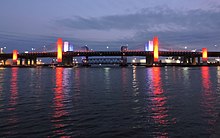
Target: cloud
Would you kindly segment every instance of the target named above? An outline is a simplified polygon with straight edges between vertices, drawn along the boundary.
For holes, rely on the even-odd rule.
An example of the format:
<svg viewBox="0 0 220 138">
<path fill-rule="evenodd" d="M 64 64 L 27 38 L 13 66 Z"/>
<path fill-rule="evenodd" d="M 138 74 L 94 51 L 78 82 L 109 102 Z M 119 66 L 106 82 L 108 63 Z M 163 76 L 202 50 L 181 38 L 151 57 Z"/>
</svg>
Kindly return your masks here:
<svg viewBox="0 0 220 138">
<path fill-rule="evenodd" d="M 172 10 L 168 8 L 162 8 L 158 7 L 151 9 L 143 9 L 139 12 L 133 14 L 121 15 L 114 15 L 99 17 L 91 17 L 87 18 L 78 16 L 71 18 L 59 19 L 54 21 L 57 25 L 65 27 L 71 29 L 71 28 L 75 29 L 90 30 L 109 30 L 113 29 L 124 30 L 145 30 L 151 32 L 158 32 L 171 31 L 175 32 L 182 31 L 191 31 L 189 30 L 198 31 L 208 31 L 216 29 L 220 27 L 220 12 L 216 11 L 191 10 L 185 12 Z"/>
<path fill-rule="evenodd" d="M 62 26 L 71 29 L 79 30 L 94 31 L 94 30 L 106 32 L 114 30 L 119 30 L 117 33 L 121 31 L 132 30 L 133 35 L 129 35 L 124 34 L 125 37 L 121 38 L 118 38 L 115 42 L 123 41 L 127 40 L 127 43 L 131 43 L 135 45 L 144 45 L 143 43 L 150 39 L 155 35 L 157 35 L 161 38 L 162 44 L 169 49 L 171 47 L 182 47 L 186 46 L 193 48 L 207 47 L 214 48 L 211 46 L 216 43 L 220 43 L 218 36 L 220 35 L 219 27 L 220 29 L 220 11 L 217 6 L 212 10 L 204 10 L 200 9 L 188 10 L 185 11 L 181 10 L 173 10 L 169 8 L 165 7 L 156 7 L 148 9 L 143 9 L 136 13 L 123 15 L 114 15 L 99 17 L 88 17 L 90 18 L 82 17 L 75 17 L 71 18 L 59 19 L 54 21 L 56 25 Z"/>
</svg>

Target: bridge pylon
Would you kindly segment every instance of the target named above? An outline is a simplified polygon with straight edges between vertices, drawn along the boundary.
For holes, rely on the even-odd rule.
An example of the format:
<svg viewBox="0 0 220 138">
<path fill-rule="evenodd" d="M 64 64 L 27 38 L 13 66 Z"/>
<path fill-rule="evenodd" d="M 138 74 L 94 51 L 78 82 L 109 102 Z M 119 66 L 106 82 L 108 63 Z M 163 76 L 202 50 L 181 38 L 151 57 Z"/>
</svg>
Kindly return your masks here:
<svg viewBox="0 0 220 138">
<path fill-rule="evenodd" d="M 158 63 L 159 55 L 159 43 L 158 38 L 156 35 L 153 39 L 153 45 L 154 59 L 154 63 Z"/>
<path fill-rule="evenodd" d="M 202 58 L 203 64 L 207 64 L 208 58 L 208 53 L 207 55 L 208 51 L 207 53 L 207 48 L 202 48 Z"/>
<path fill-rule="evenodd" d="M 127 59 L 126 52 L 128 49 L 128 47 L 126 46 L 121 46 L 121 50 L 122 54 L 121 58 L 121 62 L 120 66 L 127 66 Z"/>
<path fill-rule="evenodd" d="M 63 48 L 63 43 L 62 38 L 58 38 L 57 43 L 57 60 L 58 64 L 62 64 L 62 60 Z"/>
<path fill-rule="evenodd" d="M 18 53 L 18 51 L 17 50 L 13 50 L 13 58 L 12 56 L 13 61 L 13 65 L 17 65 Z"/>
</svg>

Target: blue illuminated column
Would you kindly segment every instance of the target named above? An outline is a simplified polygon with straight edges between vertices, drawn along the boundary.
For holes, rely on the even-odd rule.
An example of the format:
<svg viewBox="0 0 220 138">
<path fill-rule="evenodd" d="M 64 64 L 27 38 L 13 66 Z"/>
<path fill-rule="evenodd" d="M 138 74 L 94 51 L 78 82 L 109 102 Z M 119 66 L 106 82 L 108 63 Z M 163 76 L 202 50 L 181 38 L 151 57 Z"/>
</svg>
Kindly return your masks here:
<svg viewBox="0 0 220 138">
<path fill-rule="evenodd" d="M 145 51 L 149 51 L 149 43 L 146 43 L 145 46 Z"/>
<path fill-rule="evenodd" d="M 73 45 L 71 44 L 69 44 L 69 51 L 73 51 Z"/>
</svg>

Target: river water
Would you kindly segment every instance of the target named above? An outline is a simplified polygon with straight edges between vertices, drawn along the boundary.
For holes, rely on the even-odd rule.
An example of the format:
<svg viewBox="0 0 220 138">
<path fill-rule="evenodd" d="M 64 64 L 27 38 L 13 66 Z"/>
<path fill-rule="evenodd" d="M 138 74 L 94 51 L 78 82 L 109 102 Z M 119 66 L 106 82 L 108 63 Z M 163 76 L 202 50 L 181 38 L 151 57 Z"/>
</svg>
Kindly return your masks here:
<svg viewBox="0 0 220 138">
<path fill-rule="evenodd" d="M 57 137 L 61 136 L 78 137 L 160 137 L 209 137 L 214 131 L 220 110 L 220 67 L 154 67 L 150 68 L 140 67 L 90 67 L 88 68 L 10 68 L 0 69 L 0 137 Z"/>
</svg>

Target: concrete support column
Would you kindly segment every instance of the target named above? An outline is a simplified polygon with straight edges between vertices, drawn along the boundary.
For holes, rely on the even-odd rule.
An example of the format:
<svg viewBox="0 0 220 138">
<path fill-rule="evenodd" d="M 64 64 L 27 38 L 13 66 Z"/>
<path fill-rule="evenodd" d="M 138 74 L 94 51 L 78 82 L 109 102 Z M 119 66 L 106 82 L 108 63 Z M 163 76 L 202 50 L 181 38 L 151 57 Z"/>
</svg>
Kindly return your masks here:
<svg viewBox="0 0 220 138">
<path fill-rule="evenodd" d="M 33 61 L 33 65 L 37 65 L 37 58 L 34 58 Z"/>
<path fill-rule="evenodd" d="M 25 65 L 28 65 L 28 58 L 26 58 L 25 61 Z"/>
<path fill-rule="evenodd" d="M 68 60 L 69 58 L 69 65 L 73 65 L 73 57 L 69 57 Z"/>
<path fill-rule="evenodd" d="M 192 58 L 188 57 L 188 64 L 189 64 L 193 63 L 191 61 L 191 59 Z"/>
<path fill-rule="evenodd" d="M 4 59 L 3 62 L 4 65 L 6 65 L 6 61 L 8 61 Z"/>
<path fill-rule="evenodd" d="M 63 63 L 62 61 L 63 65 L 72 65 L 73 59 L 72 57 L 66 57 L 64 58 L 63 59 Z M 88 63 L 88 58 L 87 61 Z M 84 61 L 85 61 L 85 60 L 84 59 Z"/>
<path fill-rule="evenodd" d="M 146 56 L 146 65 L 149 65 L 147 66 L 152 65 L 153 65 L 154 59 L 154 57 L 152 56 Z"/>
<path fill-rule="evenodd" d="M 121 66 L 127 66 L 127 56 L 123 56 L 125 55 L 121 56 L 121 62 L 122 60 Z M 124 53 L 123 52 L 123 54 L 124 54 Z"/>
<path fill-rule="evenodd" d="M 200 58 L 199 56 L 197 60 L 199 61 L 197 61 L 199 66 L 200 64 Z"/>
<path fill-rule="evenodd" d="M 192 64 L 195 65 L 196 65 L 196 58 L 194 57 L 192 57 Z"/>
<path fill-rule="evenodd" d="M 34 59 L 30 59 L 30 65 L 32 65 L 32 60 Z"/>
<path fill-rule="evenodd" d="M 183 59 L 183 64 L 187 64 L 187 57 L 184 56 Z"/>
<path fill-rule="evenodd" d="M 83 58 L 83 66 L 89 66 L 89 60 L 87 55 L 84 60 Z"/>
<path fill-rule="evenodd" d="M 22 67 L 22 60 L 24 59 L 20 58 L 20 64 Z"/>
</svg>

